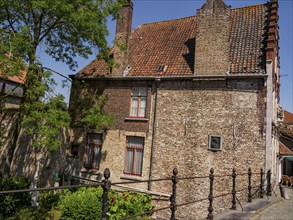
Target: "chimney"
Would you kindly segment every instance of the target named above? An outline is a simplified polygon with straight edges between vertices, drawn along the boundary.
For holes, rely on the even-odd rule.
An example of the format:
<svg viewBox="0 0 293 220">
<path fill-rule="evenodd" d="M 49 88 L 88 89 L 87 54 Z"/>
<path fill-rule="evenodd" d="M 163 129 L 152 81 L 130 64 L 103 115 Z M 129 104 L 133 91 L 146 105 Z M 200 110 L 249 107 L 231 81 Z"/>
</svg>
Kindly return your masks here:
<svg viewBox="0 0 293 220">
<path fill-rule="evenodd" d="M 132 0 L 127 0 L 127 2 L 123 5 L 118 14 L 117 20 L 116 23 L 116 32 L 114 50 L 113 49 L 114 66 L 112 72 L 113 77 L 114 76 L 122 76 L 124 70 L 128 64 L 128 50 L 129 45 L 128 45 L 131 32 L 132 23 L 133 9 L 133 5 Z"/>
<path fill-rule="evenodd" d="M 195 75 L 223 75 L 227 74 L 228 70 L 229 60 L 229 40 L 230 18 L 231 11 L 230 7 L 225 4 L 222 0 L 206 0 L 206 3 L 202 7 L 197 13 L 196 18 L 197 25 L 196 26 L 195 53 L 195 60 L 194 65 Z"/>
</svg>

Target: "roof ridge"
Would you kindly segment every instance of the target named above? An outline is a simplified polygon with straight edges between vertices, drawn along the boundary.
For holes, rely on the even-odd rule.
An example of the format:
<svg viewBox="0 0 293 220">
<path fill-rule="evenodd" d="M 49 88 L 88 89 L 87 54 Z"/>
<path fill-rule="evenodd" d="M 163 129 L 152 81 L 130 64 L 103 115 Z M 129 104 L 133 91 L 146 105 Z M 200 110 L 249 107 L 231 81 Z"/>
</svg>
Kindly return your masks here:
<svg viewBox="0 0 293 220">
<path fill-rule="evenodd" d="M 179 18 L 172 19 L 168 20 L 158 21 L 154 22 L 146 23 L 139 25 L 136 29 L 140 27 L 145 25 L 149 25 L 159 23 L 164 23 L 173 21 L 186 19 L 193 18 L 194 17 L 195 19 L 196 15 L 191 15 L 193 16 L 190 16 Z"/>
<path fill-rule="evenodd" d="M 237 8 L 233 8 L 232 11 L 243 10 L 251 8 L 257 8 L 262 7 L 266 5 L 266 2 L 265 4 L 261 4 L 246 6 Z"/>
<path fill-rule="evenodd" d="M 176 18 L 167 20 L 157 21 L 146 23 L 144 23 L 140 25 L 136 28 L 133 30 L 135 30 L 141 27 L 142 26 L 154 24 L 161 23 L 165 23 L 173 21 L 186 19 L 193 18 L 193 17 L 196 18 L 196 15 L 193 15 L 189 16 L 180 18 Z M 266 5 L 264 4 L 256 4 L 258 5 L 244 6 L 246 7 L 232 8 L 231 10 L 233 11 L 249 9 L 262 7 Z"/>
</svg>

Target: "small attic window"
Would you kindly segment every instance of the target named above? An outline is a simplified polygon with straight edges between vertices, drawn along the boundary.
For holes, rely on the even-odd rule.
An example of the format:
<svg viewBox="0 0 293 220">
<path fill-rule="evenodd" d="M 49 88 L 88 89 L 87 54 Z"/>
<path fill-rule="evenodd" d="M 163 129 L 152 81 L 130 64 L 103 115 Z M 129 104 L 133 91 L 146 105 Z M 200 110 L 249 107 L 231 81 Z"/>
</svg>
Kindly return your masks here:
<svg viewBox="0 0 293 220">
<path fill-rule="evenodd" d="M 157 69 L 157 72 L 161 72 L 164 71 L 165 66 L 163 65 L 159 65 Z"/>
<path fill-rule="evenodd" d="M 157 72 L 166 72 L 167 71 L 167 67 L 169 66 L 165 65 L 159 65 L 157 69 Z"/>
</svg>

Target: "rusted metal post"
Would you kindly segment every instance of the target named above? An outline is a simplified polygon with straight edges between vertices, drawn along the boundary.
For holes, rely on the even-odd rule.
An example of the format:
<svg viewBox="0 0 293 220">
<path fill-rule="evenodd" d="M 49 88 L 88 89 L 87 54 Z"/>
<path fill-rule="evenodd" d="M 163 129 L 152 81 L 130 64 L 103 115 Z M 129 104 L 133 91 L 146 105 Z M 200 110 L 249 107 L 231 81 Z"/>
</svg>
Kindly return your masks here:
<svg viewBox="0 0 293 220">
<path fill-rule="evenodd" d="M 170 203 L 171 215 L 170 220 L 174 220 L 176 219 L 175 216 L 175 212 L 177 208 L 176 199 L 176 187 L 177 187 L 176 185 L 178 181 L 178 177 L 177 176 L 178 172 L 177 168 L 175 168 L 173 169 L 172 184 L 172 194 L 170 198 L 171 205 Z"/>
<path fill-rule="evenodd" d="M 232 205 L 231 209 L 234 210 L 236 210 L 236 179 L 237 173 L 236 175 L 236 170 L 237 169 L 233 168 L 232 175 L 232 185 L 233 183 L 232 188 Z"/>
<path fill-rule="evenodd" d="M 103 183 L 102 188 L 103 188 L 102 203 L 102 211 L 101 220 L 106 220 L 107 218 L 108 202 L 108 194 L 111 187 L 111 181 L 109 180 L 110 176 L 110 171 L 107 167 L 104 171 L 104 177 L 105 179 L 101 182 Z"/>
<path fill-rule="evenodd" d="M 263 176 L 264 174 L 263 169 L 261 169 L 260 174 L 260 198 L 263 198 L 264 193 L 263 184 Z"/>
<path fill-rule="evenodd" d="M 272 175 L 271 170 L 268 170 L 267 175 L 267 196 L 271 196 L 272 195 L 271 184 L 271 173 Z"/>
<path fill-rule="evenodd" d="M 208 197 L 209 201 L 208 214 L 207 219 L 213 219 L 213 186 L 214 176 L 213 172 L 214 174 L 214 169 L 212 168 L 211 167 L 209 176 L 210 182 L 210 192 Z"/>
<path fill-rule="evenodd" d="M 248 168 L 248 202 L 251 203 L 252 202 L 252 198 L 251 189 L 252 189 L 251 184 L 251 177 L 252 175 L 251 168 Z"/>
</svg>

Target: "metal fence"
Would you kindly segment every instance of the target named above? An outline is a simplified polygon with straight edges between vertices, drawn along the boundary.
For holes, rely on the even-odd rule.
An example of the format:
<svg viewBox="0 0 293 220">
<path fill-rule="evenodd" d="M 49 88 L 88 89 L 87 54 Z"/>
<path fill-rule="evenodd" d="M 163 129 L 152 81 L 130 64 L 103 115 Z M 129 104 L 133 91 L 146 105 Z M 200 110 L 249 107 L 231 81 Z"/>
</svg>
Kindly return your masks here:
<svg viewBox="0 0 293 220">
<path fill-rule="evenodd" d="M 213 219 L 214 215 L 214 211 L 213 202 L 215 198 L 231 195 L 231 209 L 236 211 L 236 203 L 238 202 L 242 209 L 242 205 L 237 197 L 237 193 L 241 191 L 245 191 L 247 195 L 247 202 L 251 203 L 253 198 L 257 197 L 261 198 L 272 195 L 271 178 L 271 169 L 265 174 L 262 168 L 259 173 L 253 173 L 250 168 L 249 168 L 247 173 L 243 173 L 237 174 L 236 169 L 233 169 L 231 174 L 219 175 L 214 175 L 214 170 L 212 167 L 208 176 L 192 176 L 182 177 L 178 176 L 178 172 L 177 168 L 173 168 L 173 175 L 169 178 L 165 178 L 148 180 L 138 181 L 140 180 L 132 181 L 114 182 L 112 183 L 110 179 L 110 171 L 107 167 L 104 171 L 104 179 L 99 183 L 95 183 L 88 185 L 77 185 L 53 187 L 30 189 L 0 191 L 0 195 L 5 195 L 15 193 L 20 193 L 40 191 L 45 191 L 61 189 L 71 189 L 83 187 L 102 187 L 103 191 L 102 198 L 102 209 L 101 220 L 107 220 L 108 202 L 108 194 L 111 186 L 127 184 L 143 183 L 167 181 L 172 181 L 172 192 L 170 198 L 170 204 L 167 206 L 154 209 L 150 211 L 118 219 L 121 220 L 132 219 L 136 217 L 148 215 L 164 210 L 170 209 L 170 220 L 176 220 L 176 209 L 182 207 L 208 200 L 209 204 L 207 210 L 207 219 Z M 184 203 L 178 204 L 176 199 L 177 193 L 177 184 L 179 181 L 200 179 L 205 178 L 209 179 L 209 192 L 207 197 L 190 201 Z M 215 178 L 224 178 L 227 177 L 231 177 L 232 187 L 230 192 L 217 195 L 214 195 L 214 182 Z M 245 188 L 236 190 L 237 180 L 237 176 L 247 176 L 247 188 Z M 258 184 L 252 186 L 252 175 L 258 176 L 259 178 Z"/>
</svg>

